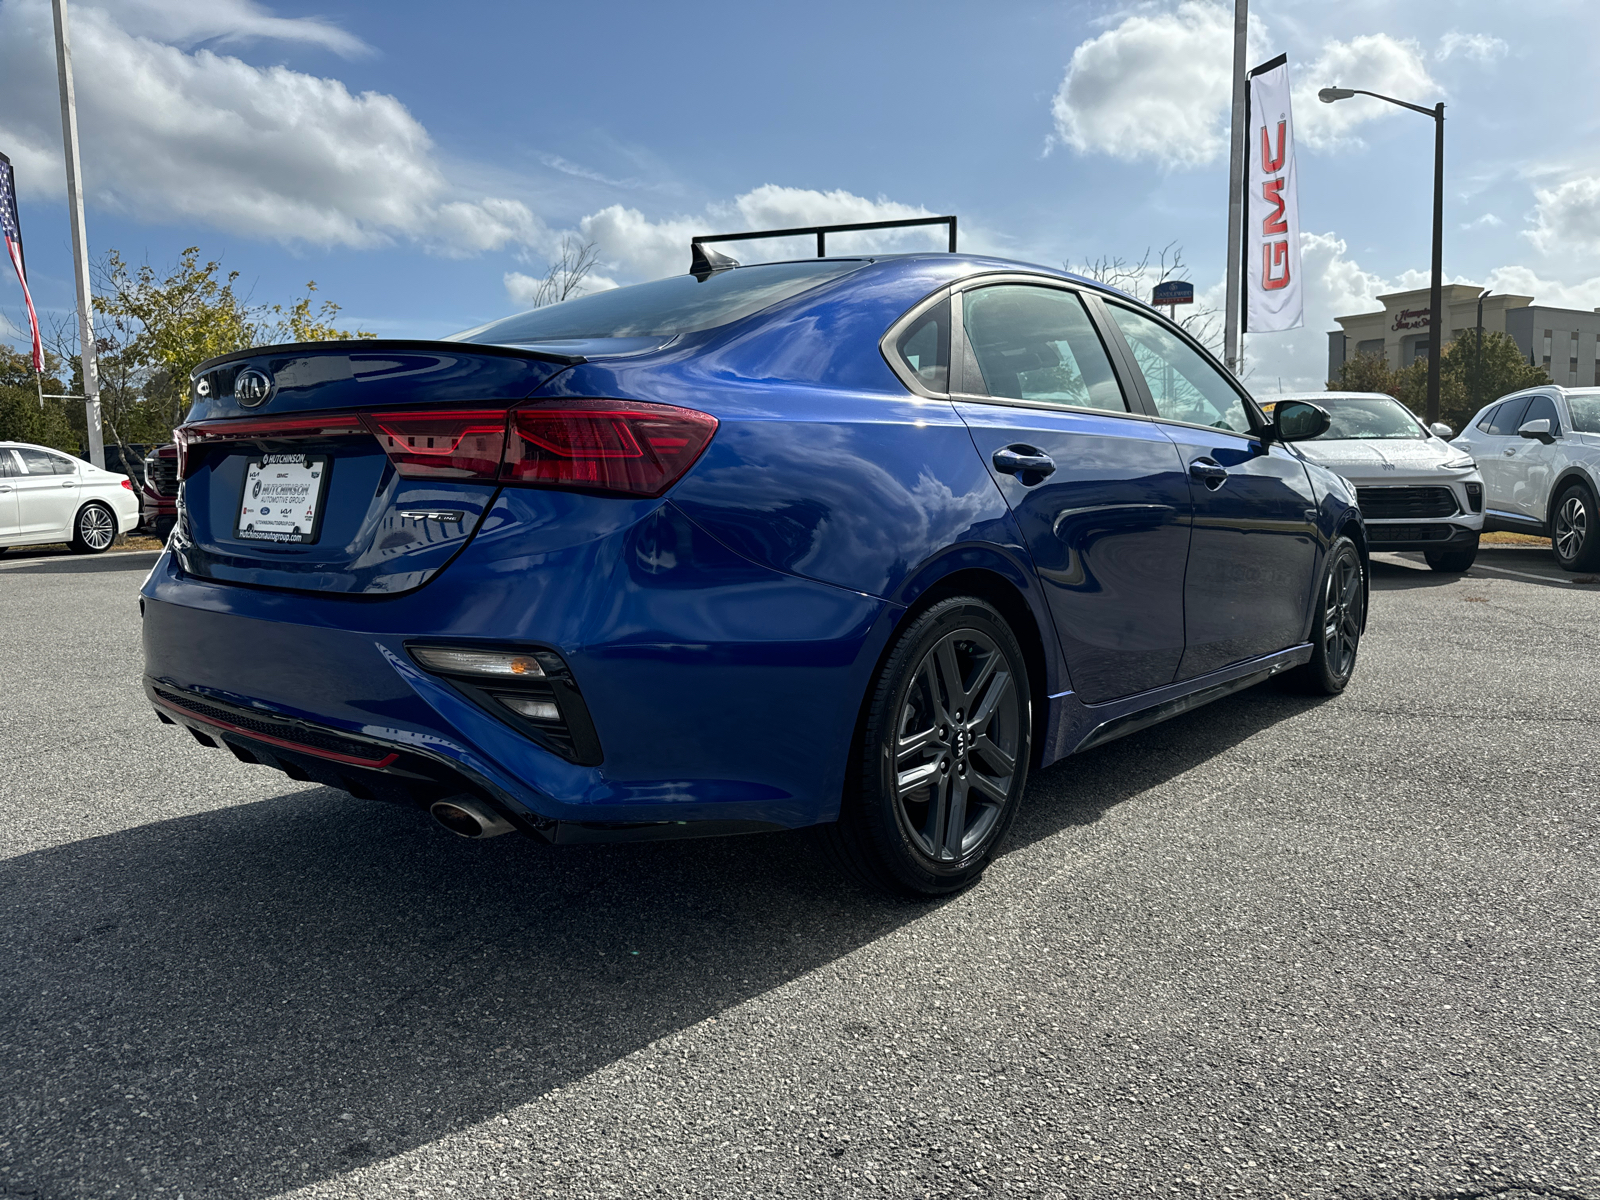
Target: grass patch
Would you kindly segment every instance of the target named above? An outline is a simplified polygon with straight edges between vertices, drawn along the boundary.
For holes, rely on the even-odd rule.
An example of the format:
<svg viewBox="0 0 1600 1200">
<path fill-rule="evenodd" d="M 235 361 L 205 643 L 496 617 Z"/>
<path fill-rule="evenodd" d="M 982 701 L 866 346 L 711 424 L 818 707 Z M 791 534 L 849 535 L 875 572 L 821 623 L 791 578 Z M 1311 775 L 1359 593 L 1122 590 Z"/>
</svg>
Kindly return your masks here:
<svg viewBox="0 0 1600 1200">
<path fill-rule="evenodd" d="M 1487 532 L 1480 535 L 1480 544 L 1493 545 L 1526 545 L 1550 547 L 1551 543 L 1550 539 L 1546 537 L 1510 532 Z"/>
</svg>

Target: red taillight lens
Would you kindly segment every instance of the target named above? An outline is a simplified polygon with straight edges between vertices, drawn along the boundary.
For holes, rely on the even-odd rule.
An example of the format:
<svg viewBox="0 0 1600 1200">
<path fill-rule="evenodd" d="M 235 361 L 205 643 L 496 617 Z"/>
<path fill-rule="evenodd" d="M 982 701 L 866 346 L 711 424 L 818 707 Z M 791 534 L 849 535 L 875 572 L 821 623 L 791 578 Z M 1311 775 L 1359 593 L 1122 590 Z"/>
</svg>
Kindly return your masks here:
<svg viewBox="0 0 1600 1200">
<path fill-rule="evenodd" d="M 513 410 L 502 480 L 610 491 L 645 497 L 660 496 L 690 468 L 713 437 L 719 422 L 709 414 L 674 406 L 623 401 L 583 400 L 546 402 Z"/>
<path fill-rule="evenodd" d="M 131 491 L 133 490 L 133 486 L 131 480 L 125 478 L 120 481 L 120 486 L 125 489 Z"/>
<path fill-rule="evenodd" d="M 492 409 L 363 414 L 362 421 L 378 441 L 402 477 L 495 480 L 500 468 L 505 442 L 506 410 Z"/>
</svg>

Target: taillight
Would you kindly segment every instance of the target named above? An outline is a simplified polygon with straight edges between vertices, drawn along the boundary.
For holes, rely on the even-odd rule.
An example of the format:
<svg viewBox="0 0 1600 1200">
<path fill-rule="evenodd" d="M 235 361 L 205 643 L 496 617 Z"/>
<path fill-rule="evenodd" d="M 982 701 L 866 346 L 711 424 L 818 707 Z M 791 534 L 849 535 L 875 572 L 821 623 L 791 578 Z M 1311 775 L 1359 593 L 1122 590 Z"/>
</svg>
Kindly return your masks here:
<svg viewBox="0 0 1600 1200">
<path fill-rule="evenodd" d="M 222 419 L 185 426 L 175 431 L 179 478 L 187 478 L 200 464 L 206 444 L 262 440 L 291 441 L 371 433 L 402 477 L 463 479 L 604 491 L 644 497 L 660 496 L 688 471 L 709 443 L 718 426 L 717 418 L 697 410 L 645 402 L 580 399 L 536 402 L 518 408 L 443 409 Z"/>
<path fill-rule="evenodd" d="M 128 478 L 123 478 L 120 482 L 121 487 L 132 492 L 133 486 L 131 482 Z"/>
<path fill-rule="evenodd" d="M 506 409 L 489 410 L 456 410 L 363 414 L 363 423 L 375 436 L 401 476 L 412 478 L 441 478 L 494 480 L 499 472 L 505 444 Z"/>
<path fill-rule="evenodd" d="M 660 496 L 692 466 L 716 432 L 718 421 L 707 413 L 669 405 L 619 401 L 583 400 L 540 403 L 512 410 L 502 481 L 602 490 L 646 497 Z"/>
</svg>

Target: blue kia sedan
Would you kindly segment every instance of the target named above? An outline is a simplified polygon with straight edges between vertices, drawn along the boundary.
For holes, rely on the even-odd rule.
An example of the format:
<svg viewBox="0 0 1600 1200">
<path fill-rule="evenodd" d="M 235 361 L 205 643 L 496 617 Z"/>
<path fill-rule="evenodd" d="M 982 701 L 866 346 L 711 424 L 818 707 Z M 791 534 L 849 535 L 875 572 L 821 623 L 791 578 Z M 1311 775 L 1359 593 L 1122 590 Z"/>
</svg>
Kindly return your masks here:
<svg viewBox="0 0 1600 1200">
<path fill-rule="evenodd" d="M 207 361 L 192 376 L 193 407 L 177 436 L 181 495 L 177 528 L 141 593 L 147 694 L 160 718 L 241 759 L 361 796 L 427 807 L 451 831 L 477 837 L 517 830 L 559 843 L 713 835 L 822 825 L 845 863 L 879 885 L 922 896 L 954 892 L 980 875 L 1016 814 L 1030 771 L 1285 671 L 1330 694 L 1350 680 L 1367 614 L 1367 539 L 1350 487 L 1292 446 L 1328 427 L 1314 404 L 1281 402 L 1272 418 L 1183 331 L 1128 296 L 1050 269 L 950 252 L 744 264 L 697 246 L 691 273 L 546 306 L 441 340 L 314 343 L 254 349 Z"/>
</svg>

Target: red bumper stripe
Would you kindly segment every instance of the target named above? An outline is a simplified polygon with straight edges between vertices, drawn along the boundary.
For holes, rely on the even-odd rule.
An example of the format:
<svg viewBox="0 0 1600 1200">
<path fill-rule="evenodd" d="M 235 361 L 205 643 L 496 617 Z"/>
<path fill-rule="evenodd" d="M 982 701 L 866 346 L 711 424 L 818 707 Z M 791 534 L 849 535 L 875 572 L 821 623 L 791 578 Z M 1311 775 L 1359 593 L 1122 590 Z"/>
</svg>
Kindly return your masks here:
<svg viewBox="0 0 1600 1200">
<path fill-rule="evenodd" d="M 197 713 L 179 704 L 163 700 L 155 703 L 185 717 L 245 738 L 344 764 L 374 769 L 385 768 L 397 760 L 398 754 L 392 752 L 380 759 L 367 759 L 309 746 L 299 743 L 250 730 Z"/>
</svg>

